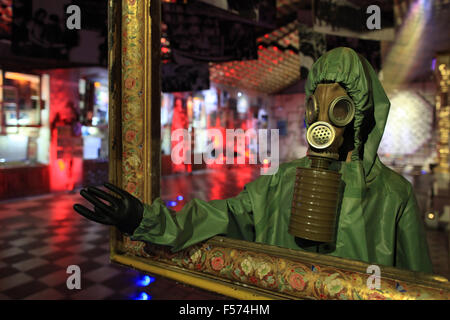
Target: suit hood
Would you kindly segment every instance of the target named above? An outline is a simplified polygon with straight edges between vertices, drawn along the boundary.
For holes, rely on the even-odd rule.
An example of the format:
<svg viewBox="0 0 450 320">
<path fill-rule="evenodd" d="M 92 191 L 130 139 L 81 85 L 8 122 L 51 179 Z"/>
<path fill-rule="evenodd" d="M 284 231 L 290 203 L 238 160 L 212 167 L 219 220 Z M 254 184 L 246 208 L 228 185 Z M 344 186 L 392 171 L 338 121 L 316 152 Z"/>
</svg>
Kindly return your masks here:
<svg viewBox="0 0 450 320">
<path fill-rule="evenodd" d="M 322 83 L 337 82 L 344 88 L 355 103 L 354 132 L 354 150 L 352 154 L 351 161 L 362 161 L 363 168 L 366 177 L 370 174 L 377 158 L 377 152 L 385 127 L 390 107 L 390 103 L 375 71 L 366 59 L 350 48 L 340 47 L 331 50 L 320 57 L 313 65 L 308 75 L 305 87 L 306 98 L 313 94 L 318 84 Z"/>
</svg>

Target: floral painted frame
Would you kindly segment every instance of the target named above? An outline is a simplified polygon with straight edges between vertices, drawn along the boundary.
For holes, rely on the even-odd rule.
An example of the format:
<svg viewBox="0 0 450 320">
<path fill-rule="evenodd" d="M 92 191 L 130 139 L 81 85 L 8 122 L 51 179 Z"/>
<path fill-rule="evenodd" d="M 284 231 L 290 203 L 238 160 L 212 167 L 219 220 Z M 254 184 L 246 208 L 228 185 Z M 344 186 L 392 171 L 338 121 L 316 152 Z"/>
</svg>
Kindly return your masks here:
<svg viewBox="0 0 450 320">
<path fill-rule="evenodd" d="M 176 253 L 171 252 L 167 247 L 132 241 L 112 227 L 110 244 L 111 250 L 111 261 L 147 272 L 159 275 L 235 298 L 244 299 L 450 299 L 450 285 L 447 279 L 437 276 L 380 266 L 381 276 L 378 289 L 370 289 L 368 285 L 373 279 L 373 275 L 367 273 L 369 264 L 357 261 L 221 237 L 216 237 Z M 160 171 L 160 70 L 159 66 L 160 38 L 160 0 L 110 0 L 108 12 L 109 43 L 110 139 L 110 159 L 109 176 L 111 182 L 124 188 L 148 204 L 159 195 Z"/>
</svg>

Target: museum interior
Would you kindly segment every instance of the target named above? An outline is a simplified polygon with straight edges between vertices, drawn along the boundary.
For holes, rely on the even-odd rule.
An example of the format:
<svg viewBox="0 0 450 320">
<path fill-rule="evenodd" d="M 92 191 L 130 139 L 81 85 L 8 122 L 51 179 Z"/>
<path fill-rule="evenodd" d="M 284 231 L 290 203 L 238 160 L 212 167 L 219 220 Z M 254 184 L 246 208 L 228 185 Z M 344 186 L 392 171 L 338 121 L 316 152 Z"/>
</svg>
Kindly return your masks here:
<svg viewBox="0 0 450 320">
<path fill-rule="evenodd" d="M 377 265 L 374 252 L 392 251 L 394 256 L 410 254 L 409 264 L 390 262 L 393 280 L 405 268 L 434 279 L 425 295 L 434 290 L 450 299 L 450 107 L 448 96 L 450 81 L 450 0 L 249 0 L 124 0 L 118 1 L 58 0 L 0 0 L 0 300 L 223 300 L 252 297 L 315 298 L 352 299 L 350 282 L 332 278 L 338 289 L 325 281 L 320 290 L 310 287 L 303 272 L 279 271 L 293 254 L 292 245 L 277 239 L 295 239 L 281 212 L 292 203 L 292 187 L 280 179 L 300 178 L 290 163 L 300 163 L 314 154 L 320 158 L 327 131 L 335 137 L 345 125 L 356 138 L 359 120 L 372 114 L 375 128 L 369 130 L 367 141 L 377 140 L 373 151 L 363 138 L 364 161 L 371 156 L 382 177 L 375 179 L 376 169 L 366 169 L 364 197 L 343 201 L 337 225 L 352 224 L 356 231 L 341 241 L 351 241 L 340 249 L 339 231 L 335 256 Z M 103 184 L 109 181 L 146 203 L 142 222 L 131 240 L 106 223 L 90 221 L 73 209 L 77 203 L 91 209 L 88 186 L 105 190 Z M 193 239 L 181 254 L 156 249 L 141 239 L 164 238 L 155 231 L 138 237 L 150 223 L 150 211 L 174 217 L 173 229 L 188 229 Z M 251 216 L 251 227 L 238 225 L 243 238 L 258 254 L 247 256 L 231 239 L 220 251 L 219 240 L 203 243 L 214 236 L 228 236 L 224 231 L 211 232 L 222 217 L 200 220 L 197 229 L 184 220 L 186 215 L 213 215 L 221 210 L 232 212 L 229 220 L 240 224 Z M 323 131 L 314 136 L 312 116 L 331 118 L 331 112 L 322 115 L 322 102 L 333 84 L 345 93 L 343 106 L 354 112 L 344 125 L 323 124 Z M 81 288 L 69 286 L 70 265 L 81 271 Z M 136 254 L 140 259 L 111 258 L 118 246 Z M 394 281 L 397 294 L 410 293 L 414 286 Z M 347 163 L 359 158 L 354 150 L 337 162 Z M 246 134 L 239 144 L 227 133 L 240 131 Z M 359 245 L 364 247 L 362 258 L 349 253 Z M 376 299 L 387 293 L 370 293 L 363 290 L 365 298 Z M 335 260 L 319 260 L 321 264 L 342 268 Z M 346 222 L 346 209 L 361 215 Z M 338 64 L 332 80 L 323 74 Z M 279 246 L 282 258 L 270 256 Z M 257 236 L 261 229 L 274 235 Z M 173 244 L 185 237 L 187 231 L 174 239 Z M 314 263 L 306 274 L 317 272 Z M 273 214 L 275 221 L 259 217 Z M 289 201 L 279 200 L 290 191 Z M 349 190 L 356 178 L 346 181 Z M 323 255 L 317 244 L 313 253 Z M 341 103 L 335 99 L 330 110 Z M 349 274 L 341 270 L 334 274 Z"/>
</svg>

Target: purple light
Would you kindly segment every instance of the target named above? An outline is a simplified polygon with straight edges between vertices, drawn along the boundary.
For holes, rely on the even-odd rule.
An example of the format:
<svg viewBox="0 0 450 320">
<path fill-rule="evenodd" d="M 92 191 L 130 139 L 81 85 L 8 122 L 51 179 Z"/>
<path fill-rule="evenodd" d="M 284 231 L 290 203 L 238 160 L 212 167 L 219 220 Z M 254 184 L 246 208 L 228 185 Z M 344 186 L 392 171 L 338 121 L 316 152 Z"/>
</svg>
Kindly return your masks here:
<svg viewBox="0 0 450 320">
<path fill-rule="evenodd" d="M 170 201 L 169 204 L 169 206 L 174 207 L 178 204 L 177 203 L 176 201 Z"/>
<path fill-rule="evenodd" d="M 436 58 L 433 58 L 432 61 L 431 68 L 434 72 L 436 65 Z"/>
</svg>

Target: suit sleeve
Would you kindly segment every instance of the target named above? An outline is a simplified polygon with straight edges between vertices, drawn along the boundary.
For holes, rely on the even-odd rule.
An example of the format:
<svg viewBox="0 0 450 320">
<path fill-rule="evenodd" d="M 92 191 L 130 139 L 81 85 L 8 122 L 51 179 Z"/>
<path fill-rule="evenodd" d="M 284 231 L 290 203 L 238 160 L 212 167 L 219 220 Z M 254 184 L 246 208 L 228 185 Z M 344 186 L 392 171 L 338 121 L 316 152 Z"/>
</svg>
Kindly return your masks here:
<svg viewBox="0 0 450 320">
<path fill-rule="evenodd" d="M 396 267 L 417 271 L 432 273 L 432 264 L 429 254 L 424 225 L 419 212 L 417 202 L 413 192 L 410 190 L 407 203 L 397 225 L 397 239 L 396 262 Z"/>
<path fill-rule="evenodd" d="M 142 241 L 162 245 L 166 245 L 172 247 L 172 251 L 178 251 L 217 235 L 222 235 L 238 239 L 249 241 L 254 241 L 255 236 L 252 209 L 252 204 L 247 190 L 245 188 L 237 197 L 221 200 L 215 200 L 208 202 L 198 199 L 194 199 L 185 205 L 182 210 L 176 212 L 167 208 L 162 200 L 158 198 L 150 205 L 145 204 L 143 219 L 141 223 L 132 236 L 132 240 Z"/>
</svg>

